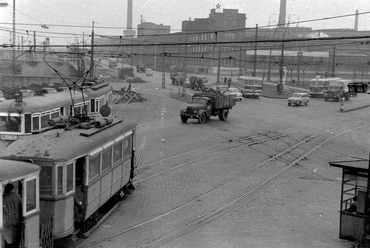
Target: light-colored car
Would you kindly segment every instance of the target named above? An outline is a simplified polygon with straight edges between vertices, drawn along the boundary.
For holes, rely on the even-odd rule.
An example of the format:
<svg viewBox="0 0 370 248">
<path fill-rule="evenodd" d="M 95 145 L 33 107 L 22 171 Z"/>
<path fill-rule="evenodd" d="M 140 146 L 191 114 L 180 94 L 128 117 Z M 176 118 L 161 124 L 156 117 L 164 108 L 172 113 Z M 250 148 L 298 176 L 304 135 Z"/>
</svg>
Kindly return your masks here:
<svg viewBox="0 0 370 248">
<path fill-rule="evenodd" d="M 239 89 L 237 88 L 230 87 L 232 88 L 228 88 L 227 91 L 224 92 L 224 95 L 233 95 L 235 96 L 235 100 L 237 100 L 242 101 L 243 97 L 243 96 Z"/>
<path fill-rule="evenodd" d="M 153 76 L 153 72 L 152 69 L 146 69 L 145 72 L 146 76 Z"/>
<path fill-rule="evenodd" d="M 309 94 L 307 93 L 295 93 L 290 97 L 288 99 L 288 104 L 289 106 L 293 104 L 300 106 L 302 104 L 303 104 L 307 105 L 309 101 Z"/>
</svg>

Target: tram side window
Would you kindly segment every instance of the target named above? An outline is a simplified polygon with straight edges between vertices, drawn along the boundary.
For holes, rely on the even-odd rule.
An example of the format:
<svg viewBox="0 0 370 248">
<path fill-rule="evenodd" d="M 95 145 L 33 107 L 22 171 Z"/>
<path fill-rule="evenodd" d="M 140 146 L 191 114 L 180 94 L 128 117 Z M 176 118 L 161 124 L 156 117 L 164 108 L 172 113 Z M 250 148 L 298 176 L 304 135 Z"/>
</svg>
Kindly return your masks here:
<svg viewBox="0 0 370 248">
<path fill-rule="evenodd" d="M 46 113 L 42 113 L 41 116 L 41 128 L 44 128 L 49 127 L 48 121 L 50 120 L 50 113 L 48 112 Z"/>
<path fill-rule="evenodd" d="M 89 181 L 90 181 L 96 177 L 100 174 L 100 152 L 98 155 L 89 159 Z"/>
<path fill-rule="evenodd" d="M 52 119 L 56 118 L 60 116 L 60 114 L 59 110 L 57 111 L 53 111 L 50 116 L 50 119 Z"/>
<path fill-rule="evenodd" d="M 116 143 L 115 142 L 114 146 L 113 163 L 116 164 L 118 162 L 122 161 L 122 141 L 120 141 Z"/>
<path fill-rule="evenodd" d="M 28 212 L 33 210 L 36 209 L 36 179 L 33 179 L 26 182 L 26 211 Z"/>
<path fill-rule="evenodd" d="M 131 154 L 131 145 L 130 147 L 131 141 L 131 136 L 126 137 L 123 141 L 123 153 L 124 157 L 132 155 Z"/>
<path fill-rule="evenodd" d="M 52 195 L 52 167 L 46 166 L 41 166 L 40 177 L 40 195 Z"/>
<path fill-rule="evenodd" d="M 97 112 L 95 110 L 95 99 L 91 99 L 90 103 L 91 107 L 91 113 Z"/>
<path fill-rule="evenodd" d="M 110 148 L 105 149 L 102 154 L 102 171 L 104 171 L 110 168 L 111 168 L 112 162 L 112 147 L 108 147 Z"/>
<path fill-rule="evenodd" d="M 5 116 L 1 116 L 0 119 L 0 131 L 7 131 L 7 117 Z"/>
<path fill-rule="evenodd" d="M 61 166 L 60 165 L 57 169 L 57 176 L 58 174 L 57 181 L 57 193 L 58 195 L 63 194 L 63 167 Z"/>
<path fill-rule="evenodd" d="M 74 180 L 73 179 L 73 163 L 71 163 L 66 166 L 66 179 L 67 183 L 66 188 L 66 193 L 73 191 Z"/>
<path fill-rule="evenodd" d="M 35 131 L 40 129 L 40 117 L 38 114 L 37 116 L 33 116 L 32 118 L 33 126 L 33 130 L 31 131 Z"/>
</svg>

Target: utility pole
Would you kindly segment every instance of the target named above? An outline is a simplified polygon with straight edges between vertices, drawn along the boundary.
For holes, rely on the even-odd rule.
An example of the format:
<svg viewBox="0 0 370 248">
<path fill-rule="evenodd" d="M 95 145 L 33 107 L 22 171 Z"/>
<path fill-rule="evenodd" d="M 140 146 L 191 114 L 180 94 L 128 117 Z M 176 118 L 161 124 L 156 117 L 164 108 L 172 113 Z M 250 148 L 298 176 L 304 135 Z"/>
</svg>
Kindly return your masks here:
<svg viewBox="0 0 370 248">
<path fill-rule="evenodd" d="M 36 31 L 34 31 L 34 51 L 36 54 Z"/>
<path fill-rule="evenodd" d="M 335 68 L 336 54 L 336 49 L 334 45 L 333 50 L 333 56 L 332 60 L 333 58 L 332 65 L 332 77 L 335 77 Z"/>
<path fill-rule="evenodd" d="M 14 89 L 15 85 L 15 53 L 15 0 L 13 0 L 13 28 L 12 49 L 12 86 Z"/>
<path fill-rule="evenodd" d="M 256 24 L 255 39 L 255 43 L 254 56 L 254 60 L 253 71 L 252 76 L 254 77 L 256 76 L 256 72 L 257 56 L 257 44 L 258 36 L 257 38 L 258 34 L 258 24 Z"/>
<path fill-rule="evenodd" d="M 220 70 L 221 56 L 221 46 L 219 46 L 218 57 L 218 64 L 217 77 L 217 81 L 215 82 L 220 83 Z"/>
<path fill-rule="evenodd" d="M 164 70 L 165 64 L 166 50 L 164 45 L 163 50 L 163 55 L 162 70 L 162 87 L 163 89 L 166 88 L 165 85 L 165 72 Z"/>
<path fill-rule="evenodd" d="M 184 79 L 182 87 L 182 95 L 185 96 L 186 94 L 186 79 L 187 75 L 186 71 L 187 63 L 187 45 L 185 45 L 185 53 L 184 68 L 183 75 Z M 187 40 L 187 35 L 186 37 L 186 42 Z"/>
<path fill-rule="evenodd" d="M 242 48 L 240 45 L 239 63 L 239 76 L 243 75 L 242 74 L 241 62 L 242 60 Z"/>
<path fill-rule="evenodd" d="M 94 80 L 94 22 L 92 22 L 92 30 L 91 47 L 91 52 L 90 69 L 90 79 Z"/>
</svg>

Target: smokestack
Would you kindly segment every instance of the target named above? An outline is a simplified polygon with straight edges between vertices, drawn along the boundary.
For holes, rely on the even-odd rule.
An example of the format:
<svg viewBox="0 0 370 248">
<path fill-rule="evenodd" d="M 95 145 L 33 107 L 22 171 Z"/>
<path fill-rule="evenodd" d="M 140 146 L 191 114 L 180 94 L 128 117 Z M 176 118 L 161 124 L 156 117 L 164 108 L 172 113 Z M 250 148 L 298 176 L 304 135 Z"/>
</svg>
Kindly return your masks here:
<svg viewBox="0 0 370 248">
<path fill-rule="evenodd" d="M 356 10 L 355 19 L 355 26 L 354 27 L 355 31 L 358 31 L 358 20 L 359 16 L 358 18 L 359 10 Z"/>
<path fill-rule="evenodd" d="M 127 37 L 133 37 L 136 33 L 136 31 L 132 29 L 133 10 L 133 0 L 128 0 L 127 17 L 127 29 L 123 31 L 123 34 Z"/>
<path fill-rule="evenodd" d="M 286 18 L 286 0 L 280 0 L 280 9 L 279 18 L 278 27 L 281 28 L 285 28 Z"/>
<path fill-rule="evenodd" d="M 127 18 L 127 29 L 132 29 L 132 23 L 133 13 L 132 15 L 133 11 L 133 3 L 132 1 L 134 0 L 128 0 Z"/>
</svg>

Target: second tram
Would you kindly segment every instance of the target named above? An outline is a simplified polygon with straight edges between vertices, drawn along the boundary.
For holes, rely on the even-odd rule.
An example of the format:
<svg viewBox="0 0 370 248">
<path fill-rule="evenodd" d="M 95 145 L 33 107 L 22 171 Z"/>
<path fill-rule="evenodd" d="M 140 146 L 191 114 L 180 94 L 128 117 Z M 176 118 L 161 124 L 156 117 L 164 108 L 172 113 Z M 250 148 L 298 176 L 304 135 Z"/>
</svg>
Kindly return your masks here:
<svg viewBox="0 0 370 248">
<path fill-rule="evenodd" d="M 54 124 L 63 128 L 57 128 L 34 135 L 23 136 L 13 142 L 0 153 L 1 158 L 7 160 L 31 162 L 41 167 L 40 176 L 40 185 L 37 194 L 40 198 L 40 223 L 44 224 L 51 220 L 51 232 L 54 240 L 61 240 L 65 238 L 73 240 L 77 235 L 86 237 L 112 211 L 116 208 L 118 203 L 125 194 L 130 194 L 134 189 L 132 181 L 134 176 L 136 135 L 136 123 L 120 120 L 113 120 L 109 117 L 105 117 L 99 121 L 91 122 L 83 128 L 79 124 L 77 129 L 72 125 L 63 125 L 63 122 Z M 95 125 L 90 129 L 88 125 Z"/>
</svg>

